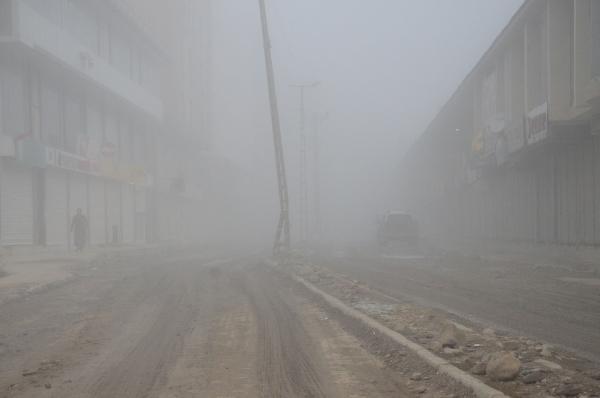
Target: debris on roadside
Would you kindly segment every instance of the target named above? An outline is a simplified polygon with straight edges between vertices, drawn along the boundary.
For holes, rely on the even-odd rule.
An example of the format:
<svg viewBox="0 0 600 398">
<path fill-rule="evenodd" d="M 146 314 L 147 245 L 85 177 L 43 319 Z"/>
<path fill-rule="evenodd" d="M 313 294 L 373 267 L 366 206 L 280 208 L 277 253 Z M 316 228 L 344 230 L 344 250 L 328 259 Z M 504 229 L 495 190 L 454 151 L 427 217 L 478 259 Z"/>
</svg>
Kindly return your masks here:
<svg viewBox="0 0 600 398">
<path fill-rule="evenodd" d="M 353 307 L 428 349 L 461 369 L 470 373 L 487 383 L 513 397 L 600 397 L 600 369 L 590 361 L 562 351 L 548 344 L 488 327 L 482 327 L 438 309 L 425 308 L 409 301 L 393 298 L 375 290 L 364 284 L 323 267 L 298 264 L 293 269 L 297 274 Z M 410 380 L 418 381 L 418 372 L 407 373 Z"/>
</svg>

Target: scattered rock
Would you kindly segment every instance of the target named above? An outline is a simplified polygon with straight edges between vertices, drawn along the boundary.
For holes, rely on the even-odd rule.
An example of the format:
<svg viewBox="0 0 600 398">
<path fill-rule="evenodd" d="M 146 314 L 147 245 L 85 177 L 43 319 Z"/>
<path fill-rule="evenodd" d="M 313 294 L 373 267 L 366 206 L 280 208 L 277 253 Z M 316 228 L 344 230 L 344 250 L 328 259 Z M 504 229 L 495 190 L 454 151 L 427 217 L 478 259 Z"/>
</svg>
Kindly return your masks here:
<svg viewBox="0 0 600 398">
<path fill-rule="evenodd" d="M 36 375 L 38 372 L 38 370 L 28 371 L 30 370 L 23 370 L 22 372 L 22 376 L 26 377 Z"/>
<path fill-rule="evenodd" d="M 419 394 L 425 394 L 423 393 L 427 392 L 427 388 L 423 386 L 419 387 L 417 387 L 414 391 Z"/>
<path fill-rule="evenodd" d="M 503 348 L 508 351 L 518 351 L 521 347 L 521 346 L 520 342 L 516 341 L 507 341 L 502 343 Z"/>
<path fill-rule="evenodd" d="M 553 347 L 547 344 L 543 344 L 542 347 L 541 351 L 540 349 L 540 354 L 545 357 L 551 357 L 553 354 Z"/>
<path fill-rule="evenodd" d="M 52 387 L 51 383 L 45 383 L 44 386 L 46 389 L 51 389 Z"/>
<path fill-rule="evenodd" d="M 447 324 L 442 331 L 437 341 L 441 344 L 442 348 L 448 347 L 451 348 L 455 348 L 459 346 L 461 342 L 464 342 L 465 338 L 464 332 L 460 331 L 454 324 Z"/>
<path fill-rule="evenodd" d="M 560 396 L 571 397 L 579 395 L 582 391 L 580 387 L 576 385 L 572 384 L 563 384 L 556 388 L 554 392 L 555 394 Z"/>
<path fill-rule="evenodd" d="M 546 377 L 545 373 L 539 370 L 538 370 L 530 372 L 522 377 L 522 380 L 524 384 L 532 384 L 537 383 L 541 381 Z"/>
<path fill-rule="evenodd" d="M 486 373 L 486 363 L 482 362 L 478 362 L 471 368 L 470 372 L 475 375 L 485 375 Z"/>
<path fill-rule="evenodd" d="M 463 352 L 459 349 L 455 348 L 446 347 L 443 349 L 443 353 L 447 355 L 451 355 L 453 356 L 461 353 Z"/>
<path fill-rule="evenodd" d="M 600 380 L 600 370 L 595 370 L 588 373 L 589 377 L 596 380 Z"/>
<path fill-rule="evenodd" d="M 521 362 L 515 357 L 513 353 L 508 353 L 504 352 L 494 354 L 486 366 L 486 373 L 492 380 L 499 381 L 507 381 L 514 380 L 517 376 L 521 368 Z"/>
<path fill-rule="evenodd" d="M 489 337 L 496 337 L 496 333 L 493 329 L 489 328 L 485 328 L 482 332 L 483 335 Z"/>
<path fill-rule="evenodd" d="M 409 380 L 418 381 L 422 380 L 422 374 L 418 372 L 414 372 L 416 373 L 412 373 Z"/>
<path fill-rule="evenodd" d="M 562 369 L 562 366 L 554 362 L 549 361 L 544 359 L 537 359 L 533 361 L 535 363 L 543 366 L 547 368 L 548 369 L 554 370 L 558 370 Z"/>
</svg>

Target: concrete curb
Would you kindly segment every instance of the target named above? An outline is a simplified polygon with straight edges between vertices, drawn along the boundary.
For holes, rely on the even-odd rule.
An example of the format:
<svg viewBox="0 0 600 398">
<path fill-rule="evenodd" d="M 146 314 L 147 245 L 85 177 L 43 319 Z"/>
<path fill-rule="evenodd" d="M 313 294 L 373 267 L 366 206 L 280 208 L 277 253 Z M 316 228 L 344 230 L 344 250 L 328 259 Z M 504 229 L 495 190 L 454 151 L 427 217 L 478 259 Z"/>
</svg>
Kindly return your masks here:
<svg viewBox="0 0 600 398">
<path fill-rule="evenodd" d="M 478 379 L 453 365 L 444 359 L 434 354 L 425 348 L 414 342 L 397 332 L 383 325 L 372 318 L 348 306 L 338 299 L 324 292 L 309 282 L 298 276 L 292 275 L 295 280 L 326 301 L 330 306 L 376 330 L 414 353 L 432 367 L 473 391 L 478 398 L 511 398 L 499 391 L 487 385 Z"/>
</svg>

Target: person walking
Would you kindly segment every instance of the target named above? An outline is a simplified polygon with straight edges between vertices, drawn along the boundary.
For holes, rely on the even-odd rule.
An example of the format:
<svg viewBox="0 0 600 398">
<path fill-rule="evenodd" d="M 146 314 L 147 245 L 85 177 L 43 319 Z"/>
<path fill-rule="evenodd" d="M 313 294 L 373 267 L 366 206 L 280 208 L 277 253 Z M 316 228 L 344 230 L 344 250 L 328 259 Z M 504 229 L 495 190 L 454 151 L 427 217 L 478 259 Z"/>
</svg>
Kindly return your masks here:
<svg viewBox="0 0 600 398">
<path fill-rule="evenodd" d="M 81 252 L 85 246 L 86 242 L 88 225 L 87 217 L 82 213 L 82 209 L 78 208 L 75 216 L 73 217 L 71 225 L 71 231 L 73 234 L 73 241 L 77 252 Z"/>
</svg>

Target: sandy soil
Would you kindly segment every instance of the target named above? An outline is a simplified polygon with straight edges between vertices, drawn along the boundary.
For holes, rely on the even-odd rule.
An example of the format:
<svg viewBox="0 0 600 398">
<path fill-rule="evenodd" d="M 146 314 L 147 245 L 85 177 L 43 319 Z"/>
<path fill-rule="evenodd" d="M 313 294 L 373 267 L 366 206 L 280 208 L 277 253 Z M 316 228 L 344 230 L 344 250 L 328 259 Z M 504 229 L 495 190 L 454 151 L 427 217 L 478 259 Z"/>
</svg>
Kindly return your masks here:
<svg viewBox="0 0 600 398">
<path fill-rule="evenodd" d="M 403 368 L 391 367 L 385 360 L 386 350 L 378 350 L 348 326 L 330 316 L 291 280 L 250 257 L 231 258 L 207 255 L 167 261 L 154 258 L 126 259 L 79 270 L 76 276 L 61 284 L 0 305 L 0 397 L 330 397 L 363 397 L 456 396 L 445 384 L 428 378 L 414 383 L 407 376 L 417 364 L 407 362 Z"/>
</svg>

